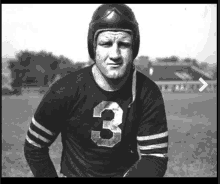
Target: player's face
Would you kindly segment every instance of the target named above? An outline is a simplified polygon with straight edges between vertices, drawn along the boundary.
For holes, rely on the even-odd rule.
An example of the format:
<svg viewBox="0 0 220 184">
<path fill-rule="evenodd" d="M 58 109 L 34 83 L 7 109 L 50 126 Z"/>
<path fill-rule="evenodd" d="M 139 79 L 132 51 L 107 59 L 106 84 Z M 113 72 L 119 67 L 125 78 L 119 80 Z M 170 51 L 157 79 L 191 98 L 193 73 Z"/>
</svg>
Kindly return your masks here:
<svg viewBox="0 0 220 184">
<path fill-rule="evenodd" d="M 130 69 L 132 65 L 132 38 L 130 34 L 126 32 L 125 32 L 104 31 L 106 32 L 101 32 L 98 36 L 97 40 L 96 55 L 96 64 L 99 69 L 104 76 L 110 79 L 117 79 L 122 77 L 125 76 L 126 72 L 130 71 Z"/>
</svg>

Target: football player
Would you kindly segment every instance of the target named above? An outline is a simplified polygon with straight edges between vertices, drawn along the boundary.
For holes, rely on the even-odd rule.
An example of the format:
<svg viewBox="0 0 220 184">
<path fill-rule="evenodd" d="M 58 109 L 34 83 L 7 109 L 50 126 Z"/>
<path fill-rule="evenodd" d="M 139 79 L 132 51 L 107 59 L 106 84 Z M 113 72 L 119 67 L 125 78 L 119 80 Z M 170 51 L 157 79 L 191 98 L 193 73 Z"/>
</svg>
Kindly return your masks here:
<svg viewBox="0 0 220 184">
<path fill-rule="evenodd" d="M 140 41 L 139 27 L 133 12 L 127 5 L 106 4 L 99 7 L 94 13 L 89 27 L 88 36 L 88 49 L 90 57 L 94 60 L 94 64 L 64 77 L 53 84 L 43 98 L 38 107 L 33 117 L 28 131 L 26 137 L 24 149 L 25 156 L 32 172 L 35 177 L 58 177 L 57 173 L 49 155 L 49 148 L 60 133 L 63 147 L 60 172 L 67 177 L 163 177 L 166 171 L 168 159 L 167 155 L 168 149 L 168 130 L 164 103 L 162 94 L 157 85 L 147 77 L 135 69 L 133 62 L 138 53 Z"/>
</svg>

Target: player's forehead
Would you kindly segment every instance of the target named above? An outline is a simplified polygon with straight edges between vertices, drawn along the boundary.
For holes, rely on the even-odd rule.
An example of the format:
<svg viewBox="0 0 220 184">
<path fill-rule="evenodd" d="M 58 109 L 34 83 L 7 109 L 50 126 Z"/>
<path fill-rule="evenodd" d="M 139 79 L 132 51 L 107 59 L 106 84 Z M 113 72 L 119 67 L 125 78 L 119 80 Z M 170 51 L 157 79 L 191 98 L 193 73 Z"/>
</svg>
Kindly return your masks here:
<svg viewBox="0 0 220 184">
<path fill-rule="evenodd" d="M 127 33 L 129 32 L 121 31 L 105 31 L 101 32 L 98 36 L 97 42 L 98 41 L 113 41 L 118 40 L 122 41 L 131 42 L 132 39 L 131 34 Z"/>
</svg>

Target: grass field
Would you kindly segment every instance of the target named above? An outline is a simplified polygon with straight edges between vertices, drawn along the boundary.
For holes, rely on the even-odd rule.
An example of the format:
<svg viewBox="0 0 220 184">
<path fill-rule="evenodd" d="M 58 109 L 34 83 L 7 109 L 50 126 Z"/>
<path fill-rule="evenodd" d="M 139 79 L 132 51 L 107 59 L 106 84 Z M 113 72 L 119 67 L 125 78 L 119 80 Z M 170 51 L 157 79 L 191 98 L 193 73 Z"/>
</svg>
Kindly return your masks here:
<svg viewBox="0 0 220 184">
<path fill-rule="evenodd" d="M 169 160 L 168 169 L 165 176 L 168 177 L 217 177 L 217 104 L 216 93 L 202 93 L 198 94 L 164 94 L 165 103 L 167 115 L 169 132 Z M 32 116 L 41 99 L 41 97 L 34 93 L 32 94 L 25 94 L 21 96 L 2 96 L 2 177 L 30 177 L 32 176 L 23 154 L 23 145 L 26 133 Z M 62 147 L 59 137 L 54 143 L 51 148 L 50 154 L 56 168 L 58 169 L 59 165 Z"/>
</svg>

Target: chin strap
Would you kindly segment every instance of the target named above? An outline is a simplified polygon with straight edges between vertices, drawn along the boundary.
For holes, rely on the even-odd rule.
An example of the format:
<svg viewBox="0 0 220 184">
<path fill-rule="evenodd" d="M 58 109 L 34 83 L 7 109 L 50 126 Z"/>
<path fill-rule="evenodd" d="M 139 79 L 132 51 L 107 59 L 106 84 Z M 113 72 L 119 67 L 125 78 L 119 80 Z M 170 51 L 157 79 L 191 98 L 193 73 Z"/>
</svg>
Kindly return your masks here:
<svg viewBox="0 0 220 184">
<path fill-rule="evenodd" d="M 128 107 L 130 108 L 132 103 L 133 103 L 136 97 L 136 77 L 137 79 L 136 74 L 137 70 L 135 69 L 134 69 L 132 81 L 132 102 L 130 103 Z"/>
</svg>

